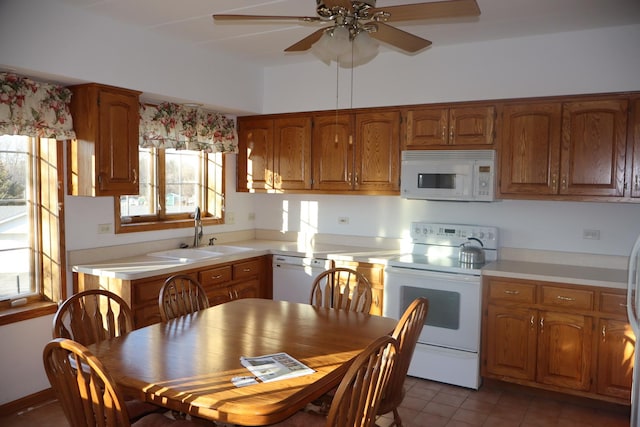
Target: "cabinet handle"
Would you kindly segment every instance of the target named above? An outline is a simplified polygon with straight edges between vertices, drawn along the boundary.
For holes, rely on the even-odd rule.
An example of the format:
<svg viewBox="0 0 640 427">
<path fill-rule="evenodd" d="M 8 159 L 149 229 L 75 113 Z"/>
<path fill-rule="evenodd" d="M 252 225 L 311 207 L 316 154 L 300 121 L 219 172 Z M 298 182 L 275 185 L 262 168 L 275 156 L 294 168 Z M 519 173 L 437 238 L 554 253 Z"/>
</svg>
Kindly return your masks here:
<svg viewBox="0 0 640 427">
<path fill-rule="evenodd" d="M 567 190 L 567 178 L 568 177 L 564 176 L 562 178 L 561 185 L 562 183 L 562 188 L 563 190 Z"/>
<path fill-rule="evenodd" d="M 444 143 L 446 140 L 446 126 L 443 126 L 442 129 L 442 134 L 441 138 Z"/>
<path fill-rule="evenodd" d="M 564 301 L 575 301 L 575 298 L 563 296 L 562 295 L 558 295 L 556 298 L 559 300 Z"/>
<path fill-rule="evenodd" d="M 535 324 L 535 317 L 536 316 L 532 315 L 530 321 L 530 327 L 533 328 L 534 328 Z"/>
<path fill-rule="evenodd" d="M 603 325 L 602 327 L 601 336 L 602 334 L 602 339 L 605 340 L 606 338 L 606 325 Z"/>
<path fill-rule="evenodd" d="M 544 331 L 544 319 L 545 318 L 541 317 L 540 322 L 540 333 L 543 333 Z"/>
<path fill-rule="evenodd" d="M 245 268 L 244 267 L 243 272 L 250 272 L 252 271 L 251 268 Z"/>
<path fill-rule="evenodd" d="M 635 176 L 635 189 L 636 191 L 640 190 L 640 174 L 639 174 Z"/>
<path fill-rule="evenodd" d="M 619 306 L 626 309 L 627 305 L 628 304 L 620 303 L 619 302 Z"/>
<path fill-rule="evenodd" d="M 355 176 L 355 184 L 358 185 L 359 181 L 358 183 L 359 176 L 358 178 L 358 174 L 356 171 Z"/>
<path fill-rule="evenodd" d="M 135 169 L 132 170 L 133 174 L 133 184 L 137 184 L 138 182 L 138 177 L 137 170 Z"/>
<path fill-rule="evenodd" d="M 453 144 L 454 142 L 454 130 L 453 126 L 451 126 L 449 136 L 449 144 Z"/>
<path fill-rule="evenodd" d="M 215 279 L 213 280 L 219 279 L 223 276 L 221 275 L 215 275 L 210 277 L 212 278 L 210 279 Z"/>
<path fill-rule="evenodd" d="M 504 290 L 504 293 L 508 295 L 519 295 L 520 292 L 516 290 Z"/>
</svg>

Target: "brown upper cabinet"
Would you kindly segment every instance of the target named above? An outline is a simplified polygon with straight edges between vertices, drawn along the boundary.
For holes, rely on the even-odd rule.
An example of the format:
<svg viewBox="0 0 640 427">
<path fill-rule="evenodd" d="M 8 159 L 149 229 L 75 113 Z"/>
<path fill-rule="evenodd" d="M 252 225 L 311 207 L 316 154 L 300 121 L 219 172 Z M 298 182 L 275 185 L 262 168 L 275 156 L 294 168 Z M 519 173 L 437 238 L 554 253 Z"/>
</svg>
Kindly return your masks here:
<svg viewBox="0 0 640 427">
<path fill-rule="evenodd" d="M 444 107 L 436 108 L 423 108 L 411 109 L 407 111 L 407 133 L 405 149 L 411 150 L 416 149 L 427 149 L 443 147 L 451 148 L 459 146 L 467 148 L 478 146 L 483 148 L 494 143 L 495 138 L 494 125 L 495 127 L 496 108 L 492 105 L 485 106 L 475 106 L 448 108 Z"/>
<path fill-rule="evenodd" d="M 534 196 L 623 197 L 625 188 L 627 137 L 627 120 L 628 98 L 578 98 L 567 102 L 527 102 L 505 105 L 502 112 L 502 134 L 500 176 L 500 192 L 504 197 Z"/>
<path fill-rule="evenodd" d="M 238 158 L 238 191 L 245 191 L 258 189 L 265 190 L 302 190 L 311 188 L 311 118 L 307 116 L 287 116 L 282 118 L 268 119 L 250 119 L 238 121 L 239 135 L 239 149 L 241 154 Z"/>
<path fill-rule="evenodd" d="M 70 107 L 77 139 L 72 141 L 68 146 L 69 174 L 68 178 L 69 194 L 84 196 L 107 196 L 137 194 L 139 190 L 138 174 L 139 160 L 138 156 L 139 134 L 139 92 L 96 84 L 85 84 L 71 87 L 72 95 Z"/>
<path fill-rule="evenodd" d="M 385 111 L 379 112 L 348 114 L 321 114 L 314 116 L 313 147 L 313 189 L 332 192 L 353 191 L 375 194 L 398 194 L 399 188 L 400 125 L 401 121 L 400 111 Z"/>
</svg>

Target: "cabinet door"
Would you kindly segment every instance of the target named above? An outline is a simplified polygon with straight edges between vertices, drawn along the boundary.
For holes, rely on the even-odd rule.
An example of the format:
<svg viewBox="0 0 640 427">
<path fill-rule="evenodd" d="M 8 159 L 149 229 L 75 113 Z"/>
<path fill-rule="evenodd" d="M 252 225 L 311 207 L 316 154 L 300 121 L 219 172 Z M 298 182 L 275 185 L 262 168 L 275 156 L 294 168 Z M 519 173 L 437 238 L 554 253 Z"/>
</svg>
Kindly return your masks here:
<svg viewBox="0 0 640 427">
<path fill-rule="evenodd" d="M 98 156 L 96 157 L 97 185 L 100 195 L 139 194 L 138 178 L 139 154 L 138 148 L 139 122 L 139 106 L 138 97 L 130 94 L 117 91 L 101 90 L 99 97 L 99 133 Z"/>
<path fill-rule="evenodd" d="M 560 175 L 560 194 L 600 196 L 624 196 L 625 163 L 627 138 L 627 115 L 628 101 L 624 99 L 611 99 L 569 102 L 563 105 L 562 153 Z"/>
<path fill-rule="evenodd" d="M 629 135 L 630 143 L 633 150 L 632 162 L 631 194 L 631 197 L 637 198 L 640 197 L 640 97 L 637 97 L 632 100 L 633 104 Z"/>
<path fill-rule="evenodd" d="M 311 189 L 311 117 L 293 117 L 274 120 L 274 155 L 273 166 L 275 174 L 272 185 L 277 189 Z"/>
<path fill-rule="evenodd" d="M 406 149 L 427 149 L 434 146 L 446 146 L 448 142 L 448 120 L 449 110 L 446 108 L 427 108 L 423 109 L 409 110 L 407 114 L 407 140 Z"/>
<path fill-rule="evenodd" d="M 350 191 L 353 187 L 352 178 L 354 165 L 353 132 L 353 120 L 350 114 L 329 114 L 314 117 L 313 138 L 313 181 L 312 188 L 320 190 Z"/>
<path fill-rule="evenodd" d="M 605 395 L 624 399 L 630 402 L 631 394 L 632 375 L 634 360 L 635 336 L 629 324 L 623 321 L 606 319 L 601 319 L 599 325 L 598 355 L 597 374 L 597 393 Z"/>
<path fill-rule="evenodd" d="M 538 104 L 528 104 L 506 105 L 503 111 L 500 184 L 500 193 L 505 194 L 558 194 L 558 175 L 560 160 L 561 122 L 561 103 L 540 103 Z"/>
<path fill-rule="evenodd" d="M 400 130 L 400 112 L 385 112 L 383 113 L 365 113 L 356 115 L 356 134 L 357 140 L 355 146 L 355 173 L 353 180 L 355 190 L 362 191 L 380 191 L 399 192 L 399 182 Z"/>
<path fill-rule="evenodd" d="M 525 380 L 535 380 L 536 367 L 537 323 L 537 312 L 534 310 L 504 307 L 490 304 L 487 308 L 487 324 L 485 336 L 485 368 L 487 374 L 502 376 Z"/>
<path fill-rule="evenodd" d="M 273 185 L 273 120 L 269 119 L 249 119 L 243 120 L 240 118 L 238 122 L 239 130 L 239 150 L 237 171 L 238 175 L 237 179 L 239 191 L 251 189 L 271 189 Z"/>
<path fill-rule="evenodd" d="M 258 298 L 262 296 L 260 290 L 261 288 L 260 281 L 257 277 L 249 280 L 239 283 L 233 286 L 232 293 L 233 299 L 252 298 Z"/>
<path fill-rule="evenodd" d="M 452 108 L 449 113 L 449 145 L 489 145 L 493 144 L 495 139 L 494 130 L 495 114 L 495 106 L 484 106 L 482 107 L 470 107 Z"/>
<path fill-rule="evenodd" d="M 538 370 L 537 381 L 541 383 L 585 391 L 590 389 L 591 383 L 592 327 L 592 317 L 578 315 L 545 311 L 540 313 L 538 356 Z"/>
</svg>

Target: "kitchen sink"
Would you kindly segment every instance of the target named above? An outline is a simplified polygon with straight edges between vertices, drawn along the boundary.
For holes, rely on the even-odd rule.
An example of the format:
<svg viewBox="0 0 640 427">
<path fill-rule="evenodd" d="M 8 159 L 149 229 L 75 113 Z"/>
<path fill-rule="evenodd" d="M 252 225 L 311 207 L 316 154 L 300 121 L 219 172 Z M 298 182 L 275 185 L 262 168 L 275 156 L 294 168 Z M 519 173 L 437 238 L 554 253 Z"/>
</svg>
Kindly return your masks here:
<svg viewBox="0 0 640 427">
<path fill-rule="evenodd" d="M 195 248 L 183 248 L 149 253 L 148 256 L 173 259 L 182 262 L 189 262 L 212 258 L 216 258 L 227 255 L 250 251 L 251 248 L 232 246 L 214 245 L 216 246 L 207 246 Z"/>
</svg>

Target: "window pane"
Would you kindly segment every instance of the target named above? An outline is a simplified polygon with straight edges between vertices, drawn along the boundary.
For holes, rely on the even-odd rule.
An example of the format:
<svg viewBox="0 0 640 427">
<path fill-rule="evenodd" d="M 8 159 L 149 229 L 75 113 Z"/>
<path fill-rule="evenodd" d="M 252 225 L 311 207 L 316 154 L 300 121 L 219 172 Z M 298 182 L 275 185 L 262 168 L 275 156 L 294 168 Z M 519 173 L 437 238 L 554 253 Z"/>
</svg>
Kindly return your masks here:
<svg viewBox="0 0 640 427">
<path fill-rule="evenodd" d="M 191 212 L 196 206 L 200 204 L 200 188 L 199 184 L 201 175 L 200 166 L 200 153 L 195 151 L 167 149 L 165 151 L 165 186 L 166 192 L 165 197 L 167 214 L 183 212 Z"/>
<path fill-rule="evenodd" d="M 20 294 L 28 294 L 36 292 L 36 284 L 34 274 L 34 264 L 32 243 L 34 240 L 29 231 L 36 228 L 30 211 L 31 205 L 27 200 L 33 200 L 36 195 L 32 194 L 34 187 L 31 183 L 35 182 L 33 165 L 31 164 L 30 147 L 32 141 L 29 137 L 2 135 L 0 139 L 0 256 L 3 260 L 0 264 L 0 300 Z"/>
<path fill-rule="evenodd" d="M 140 191 L 138 195 L 124 196 L 120 197 L 120 203 L 121 217 L 141 215 L 151 215 L 156 214 L 155 191 L 156 184 L 155 165 L 155 155 L 152 148 L 139 148 L 139 187 Z"/>
</svg>

